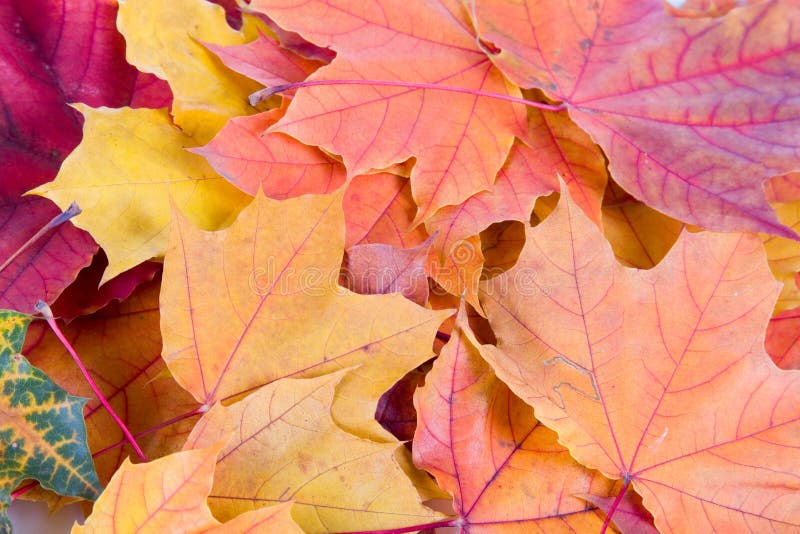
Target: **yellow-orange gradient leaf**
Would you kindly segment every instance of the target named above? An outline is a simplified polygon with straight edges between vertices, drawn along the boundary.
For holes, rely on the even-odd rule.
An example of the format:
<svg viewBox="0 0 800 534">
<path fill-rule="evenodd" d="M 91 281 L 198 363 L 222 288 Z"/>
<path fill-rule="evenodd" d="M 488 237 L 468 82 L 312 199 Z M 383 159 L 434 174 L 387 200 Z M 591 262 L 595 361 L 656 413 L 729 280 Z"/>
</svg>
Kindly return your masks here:
<svg viewBox="0 0 800 534">
<path fill-rule="evenodd" d="M 259 195 L 230 228 L 217 232 L 201 231 L 176 212 L 166 259 L 161 298 L 164 357 L 175 378 L 203 404 L 230 400 L 283 377 L 312 377 L 355 366 L 339 384 L 332 412 L 337 422 L 359 435 L 395 440 L 375 422 L 374 415 L 379 397 L 409 371 L 432 356 L 432 343 L 438 326 L 450 312 L 427 310 L 398 295 L 357 295 L 337 285 L 344 247 L 344 222 L 341 193 L 276 201 Z"/>
<path fill-rule="evenodd" d="M 481 301 L 498 339 L 498 346 L 482 346 L 482 353 L 512 390 L 536 409 L 536 417 L 555 431 L 577 460 L 614 478 L 632 482 L 661 532 L 793 531 L 800 527 L 800 373 L 778 370 L 764 351 L 765 330 L 778 292 L 759 239 L 749 234 L 684 233 L 664 260 L 650 271 L 622 267 L 598 230 L 565 194 L 556 209 L 541 225 L 527 231 L 526 245 L 515 267 L 481 286 Z"/>
<path fill-rule="evenodd" d="M 407 450 L 394 444 L 378 443 L 352 435 L 340 429 L 331 418 L 330 409 L 336 386 L 345 372 L 339 372 L 311 379 L 284 379 L 265 386 L 243 400 L 226 407 L 216 404 L 199 422 L 187 441 L 186 448 L 205 447 L 217 441 L 220 435 L 233 434 L 233 439 L 224 446 L 217 461 L 216 472 L 209 502 L 216 517 L 228 519 L 262 506 L 288 501 L 294 502 L 292 515 L 306 532 L 313 533 L 396 528 L 430 522 L 442 516 L 421 505 L 419 495 L 395 455 L 407 455 Z"/>
<path fill-rule="evenodd" d="M 140 534 L 174 532 L 189 534 L 211 533 L 228 534 L 271 532 L 298 534 L 303 532 L 290 517 L 291 504 L 287 503 L 280 506 L 256 509 L 222 525 L 212 515 L 207 503 L 207 498 L 212 482 L 216 460 L 221 444 L 214 444 L 206 448 L 179 452 L 148 463 L 133 465 L 127 459 L 116 473 L 95 505 L 94 509 L 83 526 L 76 525 L 72 530 L 72 534 Z"/>
</svg>

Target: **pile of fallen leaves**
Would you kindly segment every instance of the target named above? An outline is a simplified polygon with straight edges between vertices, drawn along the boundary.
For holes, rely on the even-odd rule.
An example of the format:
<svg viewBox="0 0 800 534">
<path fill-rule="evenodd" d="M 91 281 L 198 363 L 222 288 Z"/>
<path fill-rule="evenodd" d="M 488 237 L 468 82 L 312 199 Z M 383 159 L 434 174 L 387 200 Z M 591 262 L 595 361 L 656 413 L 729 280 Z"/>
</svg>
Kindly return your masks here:
<svg viewBox="0 0 800 534">
<path fill-rule="evenodd" d="M 11 530 L 4 511 L 13 498 L 44 500 L 54 507 L 83 498 L 88 520 L 72 532 L 411 532 L 455 525 L 463 532 L 788 532 L 800 529 L 800 373 L 800 241 L 800 96 L 800 5 L 787 1 L 662 1 L 506 0 L 254 0 L 246 4 L 189 0 L 8 0 L 0 4 L 0 162 L 0 358 L 0 531 Z"/>
</svg>

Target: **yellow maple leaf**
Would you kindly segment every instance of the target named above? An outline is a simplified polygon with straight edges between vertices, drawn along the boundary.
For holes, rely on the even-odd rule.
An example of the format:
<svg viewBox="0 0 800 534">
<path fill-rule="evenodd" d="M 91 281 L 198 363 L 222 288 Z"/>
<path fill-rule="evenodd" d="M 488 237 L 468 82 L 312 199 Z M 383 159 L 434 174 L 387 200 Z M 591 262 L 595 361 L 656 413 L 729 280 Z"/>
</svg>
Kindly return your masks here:
<svg viewBox="0 0 800 534">
<path fill-rule="evenodd" d="M 430 522 L 443 516 L 419 504 L 420 497 L 394 455 L 409 454 L 404 447 L 388 443 L 378 443 L 352 435 L 340 429 L 330 417 L 330 408 L 336 386 L 344 371 L 310 379 L 283 379 L 263 387 L 243 400 L 228 407 L 217 404 L 198 421 L 184 448 L 205 447 L 231 432 L 234 437 L 223 448 L 218 458 L 209 503 L 216 516 L 226 520 L 266 504 L 288 501 L 295 503 L 291 514 L 305 532 L 316 533 L 397 528 Z"/>
<path fill-rule="evenodd" d="M 170 198 L 195 224 L 208 229 L 217 228 L 229 222 L 250 198 L 214 172 L 204 158 L 183 149 L 198 144 L 173 125 L 166 110 L 93 108 L 83 105 L 74 105 L 85 117 L 83 141 L 64 162 L 55 180 L 36 188 L 31 192 L 47 197 L 64 209 L 73 201 L 77 201 L 84 211 L 73 220 L 76 225 L 88 231 L 108 255 L 109 265 L 100 284 L 142 262 L 163 255 L 167 245 L 170 216 Z"/>
<path fill-rule="evenodd" d="M 239 45 L 256 39 L 260 31 L 268 31 L 263 23 L 251 15 L 244 15 L 242 30 L 234 30 L 226 22 L 224 8 L 202 0 L 120 0 L 117 22 L 118 29 L 125 37 L 127 45 L 126 59 L 142 71 L 152 73 L 168 82 L 174 96 L 172 114 L 176 123 L 199 144 L 207 143 L 230 117 L 248 114 L 255 110 L 249 105 L 248 96 L 263 86 L 228 68 L 200 43 L 211 43 L 219 45 Z"/>
<path fill-rule="evenodd" d="M 117 534 L 135 533 L 139 534 L 173 532 L 181 532 L 189 534 L 214 533 L 280 532 L 289 534 L 302 532 L 290 515 L 291 503 L 257 509 L 221 525 L 212 515 L 207 503 L 207 496 L 211 488 L 216 459 L 222 443 L 218 442 L 206 448 L 179 452 L 148 463 L 135 465 L 125 460 L 95 504 L 94 510 L 83 526 L 75 525 L 71 534 L 85 534 L 113 532 Z"/>
</svg>

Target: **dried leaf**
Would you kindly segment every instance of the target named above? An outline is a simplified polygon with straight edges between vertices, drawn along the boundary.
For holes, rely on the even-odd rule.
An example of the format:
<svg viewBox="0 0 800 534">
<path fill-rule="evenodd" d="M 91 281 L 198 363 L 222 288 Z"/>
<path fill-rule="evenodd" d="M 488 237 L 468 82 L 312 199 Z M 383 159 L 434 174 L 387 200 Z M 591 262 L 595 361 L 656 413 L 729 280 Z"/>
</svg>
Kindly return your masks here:
<svg viewBox="0 0 800 534">
<path fill-rule="evenodd" d="M 0 189 L 0 264 L 4 264 L 15 251 L 58 213 L 54 204 L 41 199 L 20 197 L 25 191 L 53 179 L 62 161 L 81 140 L 81 115 L 66 104 L 79 101 L 94 106 L 166 106 L 171 98 L 167 85 L 153 76 L 140 73 L 125 62 L 123 37 L 115 30 L 116 2 L 109 0 L 90 2 L 72 2 L 44 0 L 5 1 L 0 8 L 0 65 L 4 76 L 0 89 L 0 159 L 3 163 L 3 177 Z M 97 247 L 88 234 L 66 223 L 31 245 L 28 249 L 0 271 L 0 307 L 30 311 L 38 299 L 50 304 L 89 262 Z"/>
<path fill-rule="evenodd" d="M 294 82 L 301 81 L 321 66 L 323 62 L 306 59 L 281 46 L 273 39 L 264 35 L 260 34 L 257 40 L 242 45 L 222 46 L 207 42 L 206 47 L 217 55 L 227 67 L 268 87 Z"/>
<path fill-rule="evenodd" d="M 197 419 L 189 417 L 199 406 L 168 374 L 161 356 L 161 341 L 159 325 L 159 282 L 152 282 L 143 286 L 122 303 L 115 303 L 88 317 L 83 317 L 61 326 L 62 332 L 75 349 L 113 408 L 137 437 L 137 441 L 149 458 L 159 457 L 179 450 Z M 36 323 L 30 329 L 25 349 L 31 361 L 73 394 L 89 398 L 84 414 L 89 445 L 95 456 L 95 464 L 100 480 L 104 483 L 108 482 L 127 456 L 137 456 L 127 443 L 121 431 L 100 403 L 66 350 L 44 323 Z M 160 429 L 161 423 L 177 419 L 174 424 Z"/>
<path fill-rule="evenodd" d="M 174 95 L 172 114 L 177 125 L 200 145 L 211 139 L 230 117 L 252 113 L 248 95 L 259 89 L 259 85 L 225 67 L 215 55 L 204 48 L 203 43 L 222 45 L 238 45 L 257 38 L 260 27 L 265 28 L 254 17 L 244 15 L 242 30 L 235 30 L 226 23 L 225 10 L 220 6 L 201 0 L 121 0 L 117 25 L 127 42 L 127 59 L 142 71 L 152 73 L 168 82 Z"/>
<path fill-rule="evenodd" d="M 415 221 L 422 222 L 443 206 L 458 204 L 473 194 L 490 189 L 524 120 L 520 107 L 501 101 L 448 91 L 364 84 L 300 88 L 283 119 L 271 130 L 284 132 L 307 144 L 319 146 L 332 153 L 341 155 L 350 176 L 364 174 L 416 157 L 411 174 L 412 189 L 418 208 Z M 295 31 L 313 43 L 338 52 L 331 64 L 316 71 L 308 80 L 365 80 L 419 82 L 518 96 L 520 91 L 508 85 L 478 46 L 463 7 L 456 2 L 428 3 L 384 2 L 379 9 L 364 3 L 308 1 L 273 3 L 266 0 L 254 0 L 249 7 L 268 16 L 285 29 Z"/>
<path fill-rule="evenodd" d="M 266 133 L 267 129 L 283 116 L 285 109 L 276 109 L 255 115 L 232 118 L 213 140 L 205 146 L 190 150 L 206 158 L 215 170 L 244 192 L 254 196 L 260 189 L 268 197 L 278 199 L 290 198 L 310 193 L 317 194 L 331 193 L 340 187 L 346 179 L 345 168 L 315 147 L 310 147 L 282 133 Z"/>
</svg>

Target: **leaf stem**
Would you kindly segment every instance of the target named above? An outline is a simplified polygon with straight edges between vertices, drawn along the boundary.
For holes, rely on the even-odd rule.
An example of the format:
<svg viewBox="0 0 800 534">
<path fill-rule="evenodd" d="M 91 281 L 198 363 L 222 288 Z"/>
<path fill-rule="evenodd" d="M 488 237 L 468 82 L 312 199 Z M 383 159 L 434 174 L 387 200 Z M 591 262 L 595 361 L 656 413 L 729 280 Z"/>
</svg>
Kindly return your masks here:
<svg viewBox="0 0 800 534">
<path fill-rule="evenodd" d="M 50 230 L 59 226 L 73 217 L 81 213 L 81 208 L 73 201 L 68 208 L 54 217 L 23 244 L 0 265 L 0 273 L 17 258 L 21 254 L 41 237 Z"/>
<path fill-rule="evenodd" d="M 607 512 L 605 520 L 600 530 L 600 534 L 605 534 L 609 525 L 610 525 L 613 515 L 624 497 L 627 491 L 631 481 L 629 477 L 625 477 L 623 485 L 621 489 Z"/>
<path fill-rule="evenodd" d="M 36 303 L 35 310 L 42 314 L 44 318 L 59 340 L 71 355 L 76 364 L 103 406 L 121 429 L 128 441 L 141 459 L 146 462 L 147 458 L 139 446 L 134 437 L 123 421 L 115 412 L 93 379 L 75 350 L 63 334 L 54 319 L 51 311 L 49 307 L 45 302 L 40 300 Z"/>
<path fill-rule="evenodd" d="M 26 493 L 40 484 L 36 481 L 32 482 L 19 488 L 11 493 L 11 499 L 14 500 L 25 493 Z"/>
<path fill-rule="evenodd" d="M 330 80 L 308 80 L 268 87 L 250 95 L 250 104 L 254 106 L 263 100 L 275 94 L 299 88 L 315 86 L 346 85 L 385 86 L 445 91 L 466 94 L 474 96 L 487 97 L 549 111 L 560 111 L 566 109 L 566 104 L 554 105 L 536 102 L 513 96 L 461 87 L 441 85 L 434 83 L 379 80 L 355 80 L 334 79 Z"/>
<path fill-rule="evenodd" d="M 205 413 L 206 410 L 202 405 L 192 411 L 179 415 L 136 434 L 133 436 L 138 438 L 152 433 L 178 422 L 191 417 Z M 124 444 L 127 440 L 123 439 L 92 454 L 94 458 L 116 448 Z"/>
<path fill-rule="evenodd" d="M 393 529 L 358 531 L 350 531 L 338 533 L 339 534 L 400 534 L 419 531 L 419 530 L 436 528 L 457 526 L 459 519 L 457 518 L 448 518 L 450 519 L 441 520 L 436 522 Z"/>
</svg>

